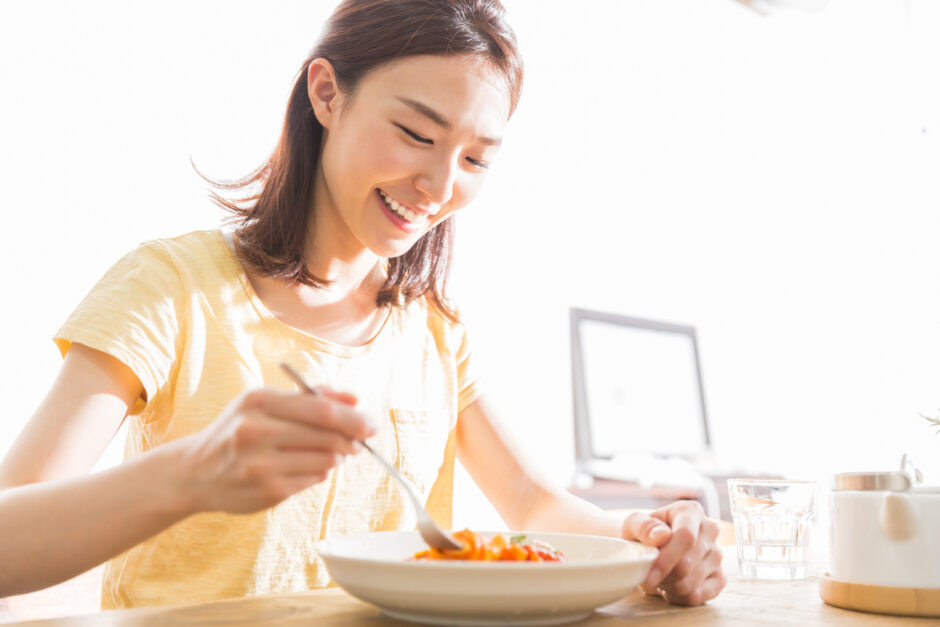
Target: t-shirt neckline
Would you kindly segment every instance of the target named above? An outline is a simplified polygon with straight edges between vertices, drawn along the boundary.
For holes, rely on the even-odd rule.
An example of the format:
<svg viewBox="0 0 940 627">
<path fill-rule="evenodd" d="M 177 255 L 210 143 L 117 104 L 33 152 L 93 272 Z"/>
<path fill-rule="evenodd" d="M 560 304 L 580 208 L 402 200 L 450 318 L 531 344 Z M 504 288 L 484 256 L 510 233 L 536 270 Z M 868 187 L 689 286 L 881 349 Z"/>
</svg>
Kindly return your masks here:
<svg viewBox="0 0 940 627">
<path fill-rule="evenodd" d="M 261 320 L 279 332 L 288 335 L 314 347 L 319 350 L 338 356 L 351 358 L 361 356 L 369 352 L 383 338 L 389 334 L 385 332 L 396 308 L 391 307 L 382 324 L 375 334 L 364 344 L 353 346 L 341 344 L 319 337 L 287 324 L 277 317 L 264 303 L 255 291 L 241 262 L 235 250 L 233 238 L 234 231 L 219 229 L 217 233 L 222 244 L 228 252 L 228 259 L 232 265 L 231 269 L 246 297 Z"/>
</svg>

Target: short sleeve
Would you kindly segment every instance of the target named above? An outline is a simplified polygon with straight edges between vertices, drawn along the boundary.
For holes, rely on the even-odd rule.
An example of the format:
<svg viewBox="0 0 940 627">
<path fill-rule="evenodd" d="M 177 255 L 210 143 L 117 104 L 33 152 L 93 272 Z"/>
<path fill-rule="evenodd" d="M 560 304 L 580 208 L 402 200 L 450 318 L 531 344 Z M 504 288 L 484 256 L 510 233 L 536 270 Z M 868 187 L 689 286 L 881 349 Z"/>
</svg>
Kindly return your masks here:
<svg viewBox="0 0 940 627">
<path fill-rule="evenodd" d="M 179 273 L 168 252 L 159 242 L 148 242 L 126 255 L 110 268 L 75 309 L 53 338 L 63 357 L 75 341 L 113 356 L 129 367 L 139 378 L 148 399 L 153 399 L 168 380 L 179 351 L 180 331 L 185 295 Z M 139 399 L 131 413 L 139 413 L 144 407 L 144 399 Z"/>
<path fill-rule="evenodd" d="M 458 324 L 455 330 L 457 334 L 457 348 L 455 352 L 457 370 L 458 392 L 458 413 L 462 411 L 475 400 L 479 397 L 482 391 L 480 383 L 480 375 L 476 369 L 472 356 L 466 328 L 463 324 Z"/>
</svg>

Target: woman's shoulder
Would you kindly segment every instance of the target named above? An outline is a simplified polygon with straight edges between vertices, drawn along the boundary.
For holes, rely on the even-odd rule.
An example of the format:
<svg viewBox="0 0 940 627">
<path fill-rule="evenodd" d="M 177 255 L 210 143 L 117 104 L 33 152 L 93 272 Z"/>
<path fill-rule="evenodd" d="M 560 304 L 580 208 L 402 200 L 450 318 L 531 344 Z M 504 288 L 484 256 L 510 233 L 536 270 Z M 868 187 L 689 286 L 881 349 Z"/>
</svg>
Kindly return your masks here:
<svg viewBox="0 0 940 627">
<path fill-rule="evenodd" d="M 162 272 L 172 272 L 176 274 L 191 274 L 213 268 L 227 268 L 230 255 L 224 233 L 220 230 L 199 230 L 172 237 L 150 239 L 142 242 L 124 255 L 117 265 L 127 265 Z"/>
<path fill-rule="evenodd" d="M 200 230 L 173 237 L 151 239 L 140 243 L 127 252 L 112 265 L 97 284 L 98 290 L 111 289 L 121 292 L 131 292 L 135 290 L 142 293 L 163 294 L 166 298 L 173 294 L 188 294 L 197 289 L 202 290 L 208 286 L 237 283 L 236 265 L 232 261 L 223 233 L 218 230 Z"/>
<path fill-rule="evenodd" d="M 145 254 L 160 254 L 183 258 L 203 257 L 207 256 L 216 257 L 226 252 L 227 245 L 224 232 L 219 229 L 206 229 L 193 231 L 173 237 L 157 238 L 142 242 L 133 252 L 141 252 Z"/>
</svg>

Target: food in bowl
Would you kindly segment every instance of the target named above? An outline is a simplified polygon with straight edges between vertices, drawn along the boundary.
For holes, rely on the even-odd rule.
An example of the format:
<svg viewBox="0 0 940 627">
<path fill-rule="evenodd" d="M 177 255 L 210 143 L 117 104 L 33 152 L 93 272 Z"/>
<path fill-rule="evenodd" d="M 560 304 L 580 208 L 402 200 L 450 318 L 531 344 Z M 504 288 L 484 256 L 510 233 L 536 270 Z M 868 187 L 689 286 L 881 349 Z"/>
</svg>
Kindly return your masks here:
<svg viewBox="0 0 940 627">
<path fill-rule="evenodd" d="M 566 557 L 562 552 L 545 542 L 535 539 L 529 539 L 526 534 L 507 535 L 502 533 L 496 533 L 490 536 L 485 536 L 467 529 L 452 533 L 454 538 L 463 545 L 460 549 L 442 550 L 431 548 L 415 553 L 409 560 L 448 560 L 536 562 L 566 562 Z"/>
</svg>

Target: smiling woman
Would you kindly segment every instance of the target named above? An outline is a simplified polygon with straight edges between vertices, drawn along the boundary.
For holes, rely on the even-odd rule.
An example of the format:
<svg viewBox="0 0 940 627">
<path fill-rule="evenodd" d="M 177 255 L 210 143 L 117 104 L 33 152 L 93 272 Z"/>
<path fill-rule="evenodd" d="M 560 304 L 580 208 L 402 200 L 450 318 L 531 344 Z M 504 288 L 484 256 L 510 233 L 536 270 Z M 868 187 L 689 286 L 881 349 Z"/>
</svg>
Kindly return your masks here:
<svg viewBox="0 0 940 627">
<path fill-rule="evenodd" d="M 324 28 L 322 37 L 301 67 L 290 97 L 281 138 L 269 161 L 241 181 L 216 184 L 221 192 L 246 191 L 263 182 L 263 191 L 233 199 L 215 193 L 214 200 L 242 221 L 235 240 L 241 259 L 262 274 L 317 286 L 326 285 L 323 278 L 312 275 L 302 260 L 307 233 L 291 227 L 321 211 L 335 213 L 337 205 L 389 207 L 385 215 L 409 238 L 379 253 L 388 258 L 387 276 L 378 293 L 378 304 L 406 303 L 426 294 L 440 311 L 455 321 L 455 312 L 446 304 L 444 293 L 453 242 L 453 222 L 446 219 L 452 212 L 470 202 L 480 187 L 493 152 L 500 142 L 498 134 L 518 104 L 524 69 L 511 31 L 494 2 L 457 3 L 449 9 L 429 2 L 405 3 L 375 1 L 341 4 Z M 332 190 L 321 172 L 345 176 L 352 172 L 362 189 Z M 374 223 L 360 216 L 349 216 L 360 230 Z M 342 139 L 327 143 L 324 135 L 340 133 Z M 411 188 L 410 179 L 416 171 L 424 172 Z M 343 104 L 348 109 L 334 119 L 334 111 Z"/>
<path fill-rule="evenodd" d="M 660 547 L 643 587 L 676 603 L 699 604 L 718 594 L 725 583 L 715 542 L 719 527 L 697 505 L 682 503 L 622 520 L 577 499 L 542 477 L 501 429 L 483 399 L 465 328 L 444 293 L 453 237 L 451 217 L 476 197 L 518 99 L 523 65 L 497 0 L 346 0 L 340 3 L 295 80 L 279 144 L 266 164 L 239 181 L 217 184 L 214 200 L 231 212 L 233 229 L 200 231 L 145 243 L 115 263 L 54 336 L 65 359 L 59 377 L 0 466 L 0 596 L 48 586 L 108 560 L 101 603 L 108 608 L 190 602 L 325 587 L 331 579 L 313 542 L 330 537 L 414 528 L 415 518 L 399 488 L 373 459 L 359 456 L 361 439 L 396 464 L 419 492 L 438 523 L 450 527 L 454 463 L 457 455 L 508 524 L 517 529 L 616 536 Z M 102 473 L 87 475 L 120 423 L 129 422 L 125 463 Z M 278 365 L 285 361 L 323 388 L 317 396 L 299 392 Z"/>
</svg>

